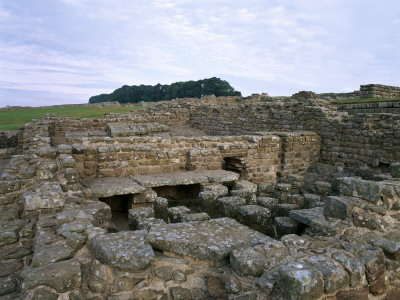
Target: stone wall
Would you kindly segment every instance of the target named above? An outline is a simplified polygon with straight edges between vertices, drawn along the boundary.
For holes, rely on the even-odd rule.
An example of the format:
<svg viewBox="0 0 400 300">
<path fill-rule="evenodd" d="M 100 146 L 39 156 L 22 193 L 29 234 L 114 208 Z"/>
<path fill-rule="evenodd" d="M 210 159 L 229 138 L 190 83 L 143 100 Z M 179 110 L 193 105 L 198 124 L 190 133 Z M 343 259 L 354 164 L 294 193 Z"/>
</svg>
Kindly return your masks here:
<svg viewBox="0 0 400 300">
<path fill-rule="evenodd" d="M 400 87 L 382 85 L 378 84 L 370 84 L 368 85 L 361 85 L 360 92 L 360 99 L 373 98 L 386 99 L 384 98 L 391 99 L 396 98 L 400 98 Z"/>
<path fill-rule="evenodd" d="M 350 166 L 367 166 L 372 167 L 389 164 L 400 159 L 400 116 L 390 114 L 364 115 L 350 116 L 344 113 L 336 112 L 334 107 L 313 105 L 311 101 L 304 103 L 294 100 L 265 103 L 259 103 L 244 105 L 236 105 L 232 104 L 223 106 L 213 105 L 193 107 L 191 113 L 191 125 L 214 135 L 226 135 L 243 134 L 260 131 L 292 131 L 307 130 L 317 132 L 322 137 L 321 152 L 321 162 L 333 164 L 340 162 Z"/>
<path fill-rule="evenodd" d="M 311 132 L 299 132 L 297 133 L 278 133 L 274 134 L 262 133 L 255 135 L 202 137 L 198 138 L 172 137 L 167 138 L 157 137 L 102 138 L 98 137 L 79 143 L 79 139 L 66 139 L 67 143 L 75 145 L 72 150 L 78 172 L 81 177 L 126 177 L 136 175 L 158 173 L 165 173 L 189 170 L 217 170 L 222 168 L 227 158 L 235 159 L 240 165 L 239 169 L 243 178 L 255 182 L 272 182 L 276 180 L 277 175 L 282 176 L 288 174 L 296 173 L 306 170 L 308 166 L 319 160 L 320 144 L 319 136 Z"/>
<path fill-rule="evenodd" d="M 337 104 L 336 106 L 338 111 L 342 111 L 346 112 L 350 114 L 364 113 L 368 113 L 372 114 L 379 113 L 400 114 L 400 101 L 387 101 L 385 102 L 375 102 L 353 103 Z"/>
</svg>

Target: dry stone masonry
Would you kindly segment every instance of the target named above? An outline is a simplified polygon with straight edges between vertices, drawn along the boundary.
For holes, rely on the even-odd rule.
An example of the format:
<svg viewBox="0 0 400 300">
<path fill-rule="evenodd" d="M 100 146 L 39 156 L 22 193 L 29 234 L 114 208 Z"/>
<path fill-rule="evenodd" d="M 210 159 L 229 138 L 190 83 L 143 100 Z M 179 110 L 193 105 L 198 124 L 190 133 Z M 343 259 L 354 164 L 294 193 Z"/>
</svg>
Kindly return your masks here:
<svg viewBox="0 0 400 300">
<path fill-rule="evenodd" d="M 300 92 L 290 97 L 270 97 L 266 94 L 247 97 L 206 97 L 202 99 L 178 99 L 126 114 L 107 114 L 104 119 L 59 118 L 51 114 L 25 125 L 15 134 L 18 144 L 6 145 L 11 151 L 1 152 L 1 158 L 8 162 L 0 172 L 0 299 L 133 299 L 137 300 L 162 299 L 399 299 L 400 291 L 400 120 L 397 110 L 349 113 L 329 101 L 343 97 L 359 97 L 359 93 L 321 94 Z M 381 90 L 375 84 L 371 90 Z"/>
</svg>

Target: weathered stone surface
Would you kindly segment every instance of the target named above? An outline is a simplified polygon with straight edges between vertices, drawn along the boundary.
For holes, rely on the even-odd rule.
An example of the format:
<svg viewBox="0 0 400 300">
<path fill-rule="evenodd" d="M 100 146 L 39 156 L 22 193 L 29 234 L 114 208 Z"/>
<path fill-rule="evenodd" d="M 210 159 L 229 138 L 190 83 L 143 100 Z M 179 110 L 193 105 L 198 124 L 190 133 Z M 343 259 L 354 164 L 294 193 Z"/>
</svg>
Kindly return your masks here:
<svg viewBox="0 0 400 300">
<path fill-rule="evenodd" d="M 383 219 L 376 216 L 370 213 L 364 211 L 360 209 L 358 209 L 353 211 L 353 221 L 355 226 L 367 228 L 371 230 L 377 230 L 379 231 L 384 232 L 386 227 L 388 227 L 388 223 Z"/>
<path fill-rule="evenodd" d="M 397 233 L 390 233 L 385 236 L 381 236 L 376 234 L 370 233 L 362 235 L 362 239 L 366 241 L 373 246 L 381 248 L 384 252 L 385 255 L 390 259 L 400 261 L 400 235 Z"/>
<path fill-rule="evenodd" d="M 317 194 L 322 197 L 324 197 L 330 194 L 331 189 L 331 185 L 329 182 L 321 181 L 317 181 L 314 183 L 314 187 L 316 194 Z"/>
<path fill-rule="evenodd" d="M 241 289 L 242 291 L 242 285 L 238 277 L 234 275 L 230 268 L 229 270 L 224 271 L 221 278 L 226 290 L 230 293 L 238 293 Z"/>
<path fill-rule="evenodd" d="M 150 218 L 141 218 L 138 222 L 137 230 L 144 230 L 149 231 L 152 226 L 157 225 L 163 225 L 167 223 L 164 220 L 158 219 L 152 217 Z"/>
<path fill-rule="evenodd" d="M 230 192 L 230 196 L 235 197 L 240 197 L 246 199 L 246 204 L 251 205 L 257 204 L 256 203 L 256 194 L 251 191 L 251 190 L 246 189 L 242 189 L 240 190 L 231 190 Z"/>
<path fill-rule="evenodd" d="M 240 197 L 236 197 L 232 196 L 230 197 L 224 197 L 218 198 L 218 201 L 221 215 L 225 217 L 236 219 L 238 218 L 238 211 L 240 206 L 242 206 L 246 205 L 246 199 Z"/>
<path fill-rule="evenodd" d="M 340 195 L 344 196 L 357 197 L 370 202 L 375 203 L 379 201 L 381 195 L 382 187 L 382 183 L 380 182 L 363 180 L 361 179 L 349 177 L 337 178 L 337 184 L 338 190 Z"/>
<path fill-rule="evenodd" d="M 171 289 L 170 287 L 171 296 L 173 300 L 188 300 L 192 299 L 192 292 L 188 289 L 180 287 L 172 287 Z"/>
<path fill-rule="evenodd" d="M 329 196 L 324 198 L 324 215 L 327 216 L 340 219 L 346 219 L 351 215 L 353 207 L 359 205 L 359 204 L 354 201 L 342 197 L 334 196 Z"/>
<path fill-rule="evenodd" d="M 257 185 L 249 181 L 245 180 L 238 180 L 234 182 L 233 187 L 234 190 L 240 190 L 245 189 L 243 190 L 248 190 L 253 193 L 256 193 L 257 191 Z"/>
<path fill-rule="evenodd" d="M 369 291 L 367 286 L 366 288 L 362 288 L 353 290 L 345 291 L 339 291 L 336 295 L 336 300 L 361 300 L 368 299 Z"/>
<path fill-rule="evenodd" d="M 79 262 L 73 259 L 72 260 L 60 262 L 55 263 L 36 268 L 27 267 L 21 272 L 20 276 L 22 280 L 21 287 L 23 292 L 34 288 L 40 285 L 46 285 L 54 289 L 58 292 L 64 292 L 72 290 L 81 286 L 81 270 Z"/>
<path fill-rule="evenodd" d="M 16 220 L 12 221 L 0 221 L 0 229 L 1 227 L 0 236 L 0 246 L 8 245 L 17 242 L 19 238 L 19 232 L 23 226 L 23 222 L 20 221 L 22 220 Z"/>
<path fill-rule="evenodd" d="M 191 171 L 183 172 L 167 173 L 144 175 L 140 175 L 132 177 L 133 179 L 141 185 L 147 187 L 167 186 L 186 185 L 197 184 L 216 183 L 231 182 L 239 179 L 239 174 L 233 172 L 220 170 L 205 170 L 203 171 Z"/>
<path fill-rule="evenodd" d="M 190 213 L 190 209 L 184 206 L 176 206 L 178 207 L 173 207 L 168 209 L 168 215 L 171 222 L 172 223 L 176 223 L 181 222 L 183 214 L 184 215 Z"/>
<path fill-rule="evenodd" d="M 32 267 L 38 267 L 52 263 L 61 261 L 69 259 L 74 256 L 74 250 L 70 247 L 59 244 L 55 244 L 53 245 L 43 246 L 39 248 L 35 248 L 35 251 L 32 260 Z"/>
<path fill-rule="evenodd" d="M 17 209 L 15 208 L 10 208 L 12 209 L 8 209 L 1 211 L 0 212 L 0 221 L 10 221 L 18 219 L 19 215 L 19 213 Z"/>
<path fill-rule="evenodd" d="M 264 207 L 270 210 L 271 211 L 275 211 L 275 207 L 278 203 L 278 199 L 270 197 L 257 197 L 256 200 L 258 206 Z"/>
<path fill-rule="evenodd" d="M 55 182 L 47 182 L 35 186 L 28 191 L 22 194 L 22 200 L 25 210 L 29 211 L 33 210 L 51 208 L 55 208 L 64 206 L 64 194 L 59 183 Z"/>
<path fill-rule="evenodd" d="M 0 183 L 0 194 L 4 194 L 20 190 L 21 188 L 21 183 L 23 183 L 19 180 L 15 180 L 11 181 L 7 180 L 1 180 Z"/>
<path fill-rule="evenodd" d="M 128 215 L 128 222 L 130 226 L 134 229 L 137 229 L 140 219 L 154 217 L 154 209 L 151 207 L 136 207 L 138 208 L 130 209 L 129 208 Z"/>
<path fill-rule="evenodd" d="M 37 289 L 36 289 L 33 295 L 33 298 L 31 299 L 37 299 L 50 300 L 54 300 L 58 299 L 58 294 L 44 288 L 39 288 Z"/>
<path fill-rule="evenodd" d="M 142 290 L 144 291 L 140 291 L 136 292 L 133 294 L 131 299 L 134 300 L 167 300 L 168 298 L 168 297 L 163 291 L 149 290 Z"/>
<path fill-rule="evenodd" d="M 146 231 L 129 231 L 127 232 L 111 233 L 93 238 L 90 243 L 90 248 L 95 257 L 101 262 L 107 265 L 118 268 L 132 270 L 130 271 L 140 270 L 148 266 L 154 258 L 154 253 L 152 248 L 146 241 Z"/>
<path fill-rule="evenodd" d="M 9 294 L 16 292 L 17 288 L 17 283 L 14 276 L 9 276 L 11 277 L 1 278 L 0 279 L 0 296 L 6 295 Z"/>
<path fill-rule="evenodd" d="M 238 210 L 238 221 L 243 224 L 253 229 L 270 236 L 274 236 L 274 230 L 272 226 L 272 214 L 270 210 L 266 208 L 256 205 L 246 205 L 244 206 L 240 206 Z"/>
<path fill-rule="evenodd" d="M 379 278 L 384 274 L 386 268 L 385 265 L 385 261 L 383 253 L 381 249 L 375 247 L 363 245 L 352 243 L 344 243 L 344 248 L 349 252 L 355 255 L 365 266 L 367 279 L 370 284 Z"/>
<path fill-rule="evenodd" d="M 348 272 L 350 281 L 349 282 L 351 287 L 355 287 L 359 285 L 365 284 L 366 280 L 365 273 L 365 268 L 361 261 L 351 257 L 350 254 L 337 252 L 337 253 L 332 254 L 332 258 L 339 262 L 345 269 Z"/>
<path fill-rule="evenodd" d="M 176 253 L 206 260 L 219 261 L 229 256 L 230 252 L 237 247 L 244 245 L 254 245 L 258 243 L 266 243 L 272 239 L 258 232 L 252 230 L 244 226 L 232 219 L 225 218 L 213 219 L 208 221 L 187 223 L 168 224 L 163 226 L 153 226 L 149 232 L 148 239 L 151 245 L 156 248 L 162 250 Z"/>
<path fill-rule="evenodd" d="M 256 286 L 264 293 L 268 295 L 273 291 L 279 279 L 279 270 L 280 269 L 276 268 L 274 269 L 263 273 L 262 276 L 257 279 Z"/>
<path fill-rule="evenodd" d="M 241 247 L 236 249 L 231 252 L 230 259 L 232 267 L 239 275 L 246 276 L 251 275 L 255 276 L 259 276 L 263 273 L 265 266 L 268 261 L 267 257 L 254 250 L 252 247 L 244 246 L 246 247 Z"/>
<path fill-rule="evenodd" d="M 201 192 L 212 192 L 216 193 L 219 197 L 226 196 L 229 194 L 229 188 L 221 184 L 215 184 L 211 185 L 211 184 L 209 185 L 201 185 Z"/>
<path fill-rule="evenodd" d="M 321 197 L 319 195 L 313 194 L 305 194 L 303 195 L 304 199 L 304 209 L 314 208 L 315 207 L 320 206 Z"/>
<path fill-rule="evenodd" d="M 65 168 L 75 168 L 76 162 L 74 158 L 70 155 L 63 155 L 59 157 L 60 165 Z"/>
<path fill-rule="evenodd" d="M 391 176 L 396 177 L 400 177 L 400 162 L 395 162 L 397 163 L 392 163 L 390 166 L 390 172 Z"/>
<path fill-rule="evenodd" d="M 23 266 L 22 262 L 19 260 L 12 260 L 10 261 L 4 262 L 0 262 L 0 278 L 8 276 L 21 269 Z M 6 258 L 8 257 L 1 256 L 1 252 L 0 254 L 0 257 Z"/>
<path fill-rule="evenodd" d="M 181 217 L 181 222 L 190 222 L 201 221 L 205 221 L 210 220 L 210 216 L 206 213 L 194 213 L 190 214 L 183 214 Z"/>
<path fill-rule="evenodd" d="M 317 207 L 317 208 L 298 210 L 293 210 L 289 212 L 289 217 L 309 227 L 312 233 L 316 235 L 326 235 L 330 236 L 338 233 L 342 229 L 341 225 L 335 222 L 331 222 L 326 219 L 323 214 L 323 207 Z"/>
<path fill-rule="evenodd" d="M 102 178 L 96 178 L 86 179 L 82 180 L 82 184 L 87 188 L 91 190 L 94 197 L 108 197 L 116 195 L 123 195 L 140 193 L 145 191 L 145 188 L 129 178 L 117 177 L 106 177 Z"/>
<path fill-rule="evenodd" d="M 324 283 L 324 289 L 325 293 L 329 294 L 345 288 L 349 285 L 349 275 L 342 267 L 339 263 L 326 257 L 322 256 L 313 256 L 302 260 L 309 264 L 322 274 Z"/>
<path fill-rule="evenodd" d="M 299 262 L 294 262 L 288 263 L 279 267 L 279 274 L 278 285 L 288 299 L 302 299 L 306 300 L 313 299 L 318 299 L 324 292 L 324 287 L 323 276 L 321 272 L 316 270 L 305 263 Z"/>
<path fill-rule="evenodd" d="M 227 292 L 224 286 L 224 284 L 220 276 L 208 275 L 207 278 L 207 283 L 208 293 L 213 297 L 218 298 L 222 298 L 227 296 Z"/>
</svg>

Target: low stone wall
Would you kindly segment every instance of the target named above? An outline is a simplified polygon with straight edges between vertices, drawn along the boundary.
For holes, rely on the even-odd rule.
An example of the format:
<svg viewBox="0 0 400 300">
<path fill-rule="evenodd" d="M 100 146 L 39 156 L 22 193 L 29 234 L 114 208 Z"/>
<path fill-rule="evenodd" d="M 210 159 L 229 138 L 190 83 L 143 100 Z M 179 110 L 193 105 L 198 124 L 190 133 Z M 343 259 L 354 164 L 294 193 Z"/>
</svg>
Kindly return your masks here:
<svg viewBox="0 0 400 300">
<path fill-rule="evenodd" d="M 174 138 L 148 137 L 110 138 L 95 138 L 82 140 L 72 138 L 65 140 L 70 144 L 75 145 L 72 152 L 79 175 L 83 178 L 88 177 L 124 177 L 145 174 L 175 172 L 185 170 L 215 170 L 223 168 L 226 158 L 235 159 L 240 165 L 239 169 L 243 178 L 255 182 L 271 182 L 276 180 L 277 175 L 295 174 L 306 170 L 308 166 L 319 160 L 320 144 L 319 136 L 311 132 L 300 132 L 298 133 L 280 133 L 272 134 L 264 133 L 248 136 L 220 136 L 193 138 L 178 137 Z"/>
<path fill-rule="evenodd" d="M 389 101 L 387 102 L 376 102 L 370 103 L 366 102 L 364 103 L 354 103 L 340 104 L 336 105 L 338 111 L 342 111 L 346 112 L 350 114 L 365 113 L 373 114 L 377 113 L 400 114 L 400 101 Z"/>
<path fill-rule="evenodd" d="M 391 99 L 396 98 L 400 98 L 400 87 L 382 85 L 378 84 L 370 84 L 368 85 L 361 85 L 360 92 L 360 99 L 373 98 L 386 99 L 384 98 Z"/>
</svg>

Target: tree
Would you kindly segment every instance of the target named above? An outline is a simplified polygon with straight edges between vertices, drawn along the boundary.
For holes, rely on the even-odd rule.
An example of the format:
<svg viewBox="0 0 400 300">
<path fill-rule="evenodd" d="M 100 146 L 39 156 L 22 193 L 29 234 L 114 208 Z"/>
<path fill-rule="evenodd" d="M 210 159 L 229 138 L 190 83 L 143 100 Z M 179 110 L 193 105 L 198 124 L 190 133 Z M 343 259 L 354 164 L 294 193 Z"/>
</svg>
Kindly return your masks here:
<svg viewBox="0 0 400 300">
<path fill-rule="evenodd" d="M 205 95 L 226 96 L 241 96 L 241 92 L 237 91 L 226 81 L 216 77 L 196 81 L 176 82 L 169 85 L 164 85 L 158 84 L 154 86 L 148 85 L 131 86 L 125 85 L 115 90 L 110 94 L 103 94 L 90 97 L 89 103 L 95 103 L 111 101 L 117 101 L 121 103 L 136 103 L 140 101 L 157 101 L 168 100 L 187 97 L 192 98 L 200 98 Z"/>
</svg>

